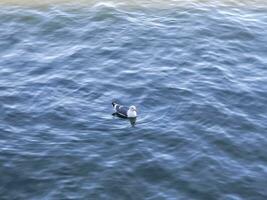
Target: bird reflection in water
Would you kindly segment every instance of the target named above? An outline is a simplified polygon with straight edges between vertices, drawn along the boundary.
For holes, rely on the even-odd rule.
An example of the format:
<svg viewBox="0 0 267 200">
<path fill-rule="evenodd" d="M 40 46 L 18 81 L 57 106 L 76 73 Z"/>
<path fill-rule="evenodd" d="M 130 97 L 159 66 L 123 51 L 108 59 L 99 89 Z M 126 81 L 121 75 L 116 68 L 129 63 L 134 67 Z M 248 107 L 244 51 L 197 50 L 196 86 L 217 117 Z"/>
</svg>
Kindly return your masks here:
<svg viewBox="0 0 267 200">
<path fill-rule="evenodd" d="M 117 113 L 114 113 L 111 115 L 116 116 L 123 119 L 128 119 L 132 127 L 134 127 L 135 126 L 137 117 L 132 118 L 128 118 L 121 115 Z"/>
<path fill-rule="evenodd" d="M 138 118 L 134 117 L 136 118 L 128 118 L 132 126 L 133 127 L 134 127 L 136 123 L 136 119 Z"/>
</svg>

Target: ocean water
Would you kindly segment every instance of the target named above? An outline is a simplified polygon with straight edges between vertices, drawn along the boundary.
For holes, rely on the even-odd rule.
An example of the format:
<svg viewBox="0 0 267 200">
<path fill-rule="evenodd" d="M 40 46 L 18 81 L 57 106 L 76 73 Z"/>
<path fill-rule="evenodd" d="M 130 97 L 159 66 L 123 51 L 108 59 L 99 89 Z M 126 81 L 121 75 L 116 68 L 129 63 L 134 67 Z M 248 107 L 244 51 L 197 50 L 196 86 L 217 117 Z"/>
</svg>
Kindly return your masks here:
<svg viewBox="0 0 267 200">
<path fill-rule="evenodd" d="M 0 199 L 6 200 L 19 199 L 56 199 L 177 200 L 199 199 L 208 200 L 267 200 L 267 26 L 267 7 L 263 1 L 114 1 L 51 1 L 42 3 L 35 1 L 1 1 L 0 6 Z M 112 116 L 113 111 L 111 105 L 113 99 L 125 105 L 136 105 L 138 110 L 138 117 L 134 126 L 127 120 Z"/>
</svg>

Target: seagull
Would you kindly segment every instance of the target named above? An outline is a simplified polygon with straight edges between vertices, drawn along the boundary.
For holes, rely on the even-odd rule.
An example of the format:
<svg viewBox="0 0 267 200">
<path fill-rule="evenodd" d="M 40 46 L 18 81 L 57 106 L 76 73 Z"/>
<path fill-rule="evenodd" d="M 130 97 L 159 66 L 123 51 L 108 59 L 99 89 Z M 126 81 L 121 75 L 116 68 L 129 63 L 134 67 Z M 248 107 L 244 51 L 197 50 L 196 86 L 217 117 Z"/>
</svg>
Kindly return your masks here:
<svg viewBox="0 0 267 200">
<path fill-rule="evenodd" d="M 136 118 L 137 116 L 137 112 L 136 107 L 132 105 L 133 106 L 128 107 L 120 105 L 114 102 L 112 102 L 112 105 L 114 109 L 115 113 L 116 114 L 122 117 L 129 118 Z"/>
</svg>

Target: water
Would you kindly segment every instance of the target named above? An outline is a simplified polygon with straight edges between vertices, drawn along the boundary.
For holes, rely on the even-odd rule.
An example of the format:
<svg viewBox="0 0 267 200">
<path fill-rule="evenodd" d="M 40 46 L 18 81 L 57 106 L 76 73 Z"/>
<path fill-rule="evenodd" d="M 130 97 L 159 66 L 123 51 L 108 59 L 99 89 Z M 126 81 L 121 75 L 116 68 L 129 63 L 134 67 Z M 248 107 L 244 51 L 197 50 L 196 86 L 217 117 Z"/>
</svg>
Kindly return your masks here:
<svg viewBox="0 0 267 200">
<path fill-rule="evenodd" d="M 118 1 L 84 1 L 73 3 L 52 1 L 45 3 L 15 1 L 10 3 L 2 1 L 0 8 L 0 172 L 0 199 L 145 199 L 151 200 L 173 199 L 267 200 L 267 131 L 267 92 L 267 8 L 262 1 L 229 1 L 212 2 L 204 1 L 139 1 Z M 129 121 L 112 116 L 111 102 L 114 98 L 126 105 L 136 104 L 139 112 L 136 124 L 133 128 Z"/>
</svg>

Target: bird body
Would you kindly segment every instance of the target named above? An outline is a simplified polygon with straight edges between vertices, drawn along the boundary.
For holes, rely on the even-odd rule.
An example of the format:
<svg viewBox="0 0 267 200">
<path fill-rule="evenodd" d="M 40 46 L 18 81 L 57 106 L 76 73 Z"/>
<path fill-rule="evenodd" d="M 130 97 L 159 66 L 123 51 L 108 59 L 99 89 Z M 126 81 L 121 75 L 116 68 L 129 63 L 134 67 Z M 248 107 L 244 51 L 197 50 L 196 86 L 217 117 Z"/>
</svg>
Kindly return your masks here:
<svg viewBox="0 0 267 200">
<path fill-rule="evenodd" d="M 114 109 L 114 110 L 116 113 L 117 114 L 122 117 L 129 118 L 136 118 L 137 116 L 136 108 L 135 106 L 131 106 L 129 107 L 123 106 L 113 102 L 112 105 Z"/>
</svg>

